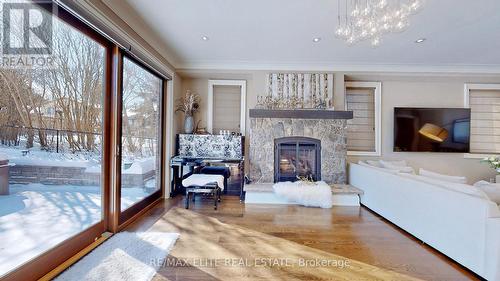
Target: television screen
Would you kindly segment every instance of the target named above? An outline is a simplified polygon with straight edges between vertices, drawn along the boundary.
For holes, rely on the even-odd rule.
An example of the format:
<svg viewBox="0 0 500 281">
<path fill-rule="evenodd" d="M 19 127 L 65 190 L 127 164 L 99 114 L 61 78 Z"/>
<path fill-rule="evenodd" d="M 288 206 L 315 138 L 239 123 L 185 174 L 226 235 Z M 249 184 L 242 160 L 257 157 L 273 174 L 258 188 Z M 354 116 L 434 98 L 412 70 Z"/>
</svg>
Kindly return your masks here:
<svg viewBox="0 0 500 281">
<path fill-rule="evenodd" d="M 394 109 L 394 151 L 399 152 L 456 152 L 465 153 L 469 152 L 470 126 L 470 109 L 464 108 L 401 108 Z"/>
</svg>

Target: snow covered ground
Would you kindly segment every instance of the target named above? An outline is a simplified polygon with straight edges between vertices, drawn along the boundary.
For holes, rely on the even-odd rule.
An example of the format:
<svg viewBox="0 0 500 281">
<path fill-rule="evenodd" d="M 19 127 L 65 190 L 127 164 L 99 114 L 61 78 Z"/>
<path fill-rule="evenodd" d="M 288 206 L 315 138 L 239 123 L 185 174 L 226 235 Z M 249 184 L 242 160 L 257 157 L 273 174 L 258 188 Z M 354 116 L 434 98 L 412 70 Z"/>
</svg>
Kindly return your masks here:
<svg viewBox="0 0 500 281">
<path fill-rule="evenodd" d="M 37 148 L 27 149 L 17 146 L 6 146 L 0 145 L 0 153 L 7 156 L 10 162 L 11 163 L 21 165 L 43 166 L 84 167 L 91 167 L 100 164 L 99 155 L 91 153 L 58 153 L 41 150 Z M 22 154 L 26 152 L 26 156 Z"/>
<path fill-rule="evenodd" d="M 86 168 L 86 173 L 98 173 L 101 171 L 100 156 L 95 153 L 86 152 L 70 153 L 59 153 L 41 150 L 38 148 L 24 149 L 18 146 L 8 146 L 0 145 L 0 159 L 8 159 L 10 164 L 18 165 L 37 166 L 71 167 L 79 167 Z M 129 157 L 129 158 L 123 160 L 132 164 L 127 168 L 123 167 L 123 174 L 128 174 L 139 175 L 146 174 L 152 171 L 156 170 L 156 157 L 131 158 Z"/>
<path fill-rule="evenodd" d="M 101 201 L 100 188 L 96 186 L 79 186 L 30 184 L 26 185 L 12 184 L 10 188 L 11 195 L 0 196 L 0 276 L 12 269 L 31 259 L 101 220 Z M 122 210 L 150 194 L 142 188 L 123 188 L 122 193 Z"/>
</svg>

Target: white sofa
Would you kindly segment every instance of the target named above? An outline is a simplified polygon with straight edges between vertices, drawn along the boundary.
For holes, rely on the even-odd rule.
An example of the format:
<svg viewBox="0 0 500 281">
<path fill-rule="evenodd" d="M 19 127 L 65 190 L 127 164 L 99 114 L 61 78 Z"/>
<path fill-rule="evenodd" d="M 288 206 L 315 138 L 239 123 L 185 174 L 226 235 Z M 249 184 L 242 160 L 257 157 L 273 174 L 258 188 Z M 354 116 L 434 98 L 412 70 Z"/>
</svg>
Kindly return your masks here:
<svg viewBox="0 0 500 281">
<path fill-rule="evenodd" d="M 418 176 L 411 176 L 385 172 L 381 170 L 357 164 L 350 164 L 348 178 L 351 185 L 365 191 L 361 198 L 361 203 L 406 231 L 487 280 L 500 281 L 500 213 L 499 206 L 495 203 L 486 199 L 469 195 L 426 182 L 418 180 Z"/>
</svg>

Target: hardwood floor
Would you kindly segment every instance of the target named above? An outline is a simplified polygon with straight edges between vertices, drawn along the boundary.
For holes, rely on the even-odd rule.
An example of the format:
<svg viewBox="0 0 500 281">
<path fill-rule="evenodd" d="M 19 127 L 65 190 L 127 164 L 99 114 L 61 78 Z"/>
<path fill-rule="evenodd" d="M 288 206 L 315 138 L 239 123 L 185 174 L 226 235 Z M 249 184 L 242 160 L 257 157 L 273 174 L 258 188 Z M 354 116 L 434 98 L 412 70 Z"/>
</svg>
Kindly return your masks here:
<svg viewBox="0 0 500 281">
<path fill-rule="evenodd" d="M 223 243 L 226 251 L 242 252 L 244 256 L 248 247 L 256 247 L 259 245 L 247 245 L 260 234 L 279 238 L 272 242 L 291 250 L 300 247 L 301 251 L 317 251 L 318 256 L 329 253 L 424 280 L 480 280 L 476 276 L 436 251 L 386 221 L 364 207 L 336 207 L 329 209 L 308 208 L 297 206 L 273 205 L 247 205 L 240 203 L 237 197 L 225 196 L 218 210 L 214 211 L 211 201 L 198 200 L 190 206 L 190 211 L 213 218 L 227 225 L 226 227 L 242 227 L 249 230 L 242 239 L 244 245 L 224 240 L 224 230 L 208 226 L 207 235 L 217 235 L 217 243 Z M 181 196 L 173 199 L 168 199 L 154 207 L 126 230 L 133 231 L 153 229 L 169 230 L 177 224 L 173 207 L 183 207 Z M 196 267 L 184 267 L 168 272 L 162 269 L 155 280 L 224 280 L 219 277 L 228 272 L 204 270 Z M 173 250 L 177 257 L 189 255 L 190 252 L 200 252 L 200 247 L 210 248 L 218 245 L 206 245 L 200 240 L 189 240 L 192 244 L 180 240 Z M 300 278 L 300 272 L 280 272 L 286 277 L 282 280 L 310 280 L 311 276 Z M 262 276 L 262 273 L 244 271 L 240 279 L 253 280 L 248 276 Z M 195 233 L 189 233 L 188 229 L 184 229 L 180 236 L 195 236 Z M 334 277 L 326 278 L 315 276 L 319 280 L 341 280 Z M 392 280 L 400 280 L 400 278 L 386 277 Z M 211 256 L 210 250 L 205 256 Z M 230 232 L 238 232 L 239 228 Z M 268 272 L 264 274 L 277 274 Z"/>
</svg>

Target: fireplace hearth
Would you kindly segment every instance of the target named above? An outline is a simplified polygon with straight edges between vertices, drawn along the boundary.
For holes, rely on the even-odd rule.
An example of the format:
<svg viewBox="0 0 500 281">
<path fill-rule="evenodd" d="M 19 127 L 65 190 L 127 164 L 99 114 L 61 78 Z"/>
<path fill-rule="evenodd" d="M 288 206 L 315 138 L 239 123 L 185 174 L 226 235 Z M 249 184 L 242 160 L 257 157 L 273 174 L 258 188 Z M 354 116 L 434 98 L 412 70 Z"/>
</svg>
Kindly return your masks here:
<svg viewBox="0 0 500 281">
<path fill-rule="evenodd" d="M 317 139 L 305 137 L 286 137 L 275 139 L 275 149 L 274 153 L 275 157 L 274 164 L 274 169 L 275 173 L 274 178 L 274 182 L 291 181 L 296 181 L 298 177 L 305 177 L 313 179 L 315 181 L 321 180 L 321 141 Z"/>
</svg>

